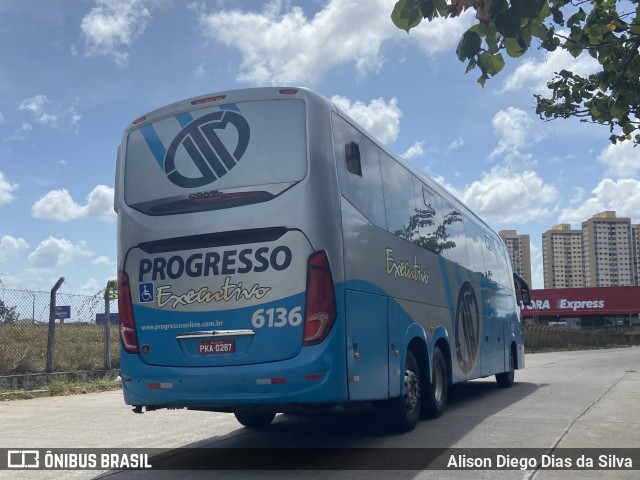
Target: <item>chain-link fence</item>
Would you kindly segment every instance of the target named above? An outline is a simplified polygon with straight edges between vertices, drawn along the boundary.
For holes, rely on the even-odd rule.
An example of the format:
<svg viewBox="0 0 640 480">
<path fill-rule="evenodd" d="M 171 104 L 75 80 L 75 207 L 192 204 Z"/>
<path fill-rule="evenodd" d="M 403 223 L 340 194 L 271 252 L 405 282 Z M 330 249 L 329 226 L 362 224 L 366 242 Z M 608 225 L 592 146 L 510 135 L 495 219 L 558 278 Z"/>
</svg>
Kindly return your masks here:
<svg viewBox="0 0 640 480">
<path fill-rule="evenodd" d="M 109 285 L 106 296 L 104 292 L 92 296 L 61 293 L 56 293 L 58 283 L 51 292 L 6 289 L 0 288 L 0 376 L 35 373 L 112 369 L 119 368 L 119 347 L 117 301 L 109 298 Z M 524 325 L 523 332 L 527 351 L 592 348 L 605 348 L 624 345 L 640 345 L 640 331 L 618 332 L 603 332 L 594 330 L 533 325 Z"/>
<path fill-rule="evenodd" d="M 93 370 L 119 368 L 119 350 L 117 303 L 102 292 L 94 296 L 60 293 L 55 293 L 56 287 L 50 292 L 4 289 L 0 288 L 0 375 L 8 375 L 51 372 Z M 109 310 L 109 321 L 104 313 Z"/>
</svg>

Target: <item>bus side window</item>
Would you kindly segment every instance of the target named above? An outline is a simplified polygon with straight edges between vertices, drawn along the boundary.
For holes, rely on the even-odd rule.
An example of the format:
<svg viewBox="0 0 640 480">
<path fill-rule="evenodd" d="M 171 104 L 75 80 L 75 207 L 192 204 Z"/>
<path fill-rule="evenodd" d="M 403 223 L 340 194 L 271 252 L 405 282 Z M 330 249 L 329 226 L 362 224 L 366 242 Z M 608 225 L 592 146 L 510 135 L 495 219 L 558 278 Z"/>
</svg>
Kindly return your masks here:
<svg viewBox="0 0 640 480">
<path fill-rule="evenodd" d="M 391 233 L 414 243 L 418 240 L 417 224 L 419 220 L 416 216 L 416 204 L 413 189 L 413 175 L 393 158 L 381 150 L 380 155 L 384 200 L 387 222 L 387 229 Z"/>
<path fill-rule="evenodd" d="M 345 145 L 345 156 L 347 169 L 349 172 L 362 177 L 362 172 L 360 152 L 359 145 L 353 141 L 352 141 Z"/>
<path fill-rule="evenodd" d="M 526 306 L 531 304 L 531 299 L 529 285 L 523 277 L 518 274 L 514 272 L 513 277 L 516 293 L 519 294 L 521 302 Z"/>
<path fill-rule="evenodd" d="M 469 264 L 463 218 L 462 213 L 447 202 L 442 200 L 442 235 L 449 248 L 443 250 L 443 255 L 448 259 L 466 268 L 469 268 Z"/>
<path fill-rule="evenodd" d="M 381 228 L 386 228 L 386 221 L 378 147 L 364 135 L 334 112 L 332 117 L 333 129 L 334 152 L 341 193 L 354 207 L 372 223 Z"/>
<path fill-rule="evenodd" d="M 503 248 L 497 239 L 493 238 L 487 234 L 485 234 L 484 239 L 485 243 L 484 258 L 486 272 L 485 276 L 510 289 L 510 282 L 508 264 L 509 261 L 508 256 L 505 257 Z"/>
</svg>

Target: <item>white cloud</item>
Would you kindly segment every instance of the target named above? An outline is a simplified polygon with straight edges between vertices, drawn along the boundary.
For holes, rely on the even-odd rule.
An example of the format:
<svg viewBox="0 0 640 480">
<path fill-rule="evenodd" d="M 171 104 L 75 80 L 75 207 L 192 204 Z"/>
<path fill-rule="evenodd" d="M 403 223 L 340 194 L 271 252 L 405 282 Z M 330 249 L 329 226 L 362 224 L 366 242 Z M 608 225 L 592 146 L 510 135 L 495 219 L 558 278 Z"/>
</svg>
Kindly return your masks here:
<svg viewBox="0 0 640 480">
<path fill-rule="evenodd" d="M 16 130 L 13 135 L 2 138 L 7 142 L 12 142 L 18 140 L 24 140 L 30 135 L 33 130 L 33 126 L 29 123 L 23 122 Z"/>
<path fill-rule="evenodd" d="M 409 34 L 410 39 L 416 43 L 427 55 L 431 55 L 445 51 L 451 51 L 453 52 L 464 32 L 474 23 L 475 17 L 475 10 L 470 9 L 455 18 L 445 18 L 439 17 L 430 22 L 423 20 L 419 26 L 411 30 Z M 387 17 L 389 16 L 395 2 L 392 2 L 391 9 L 387 11 Z"/>
<path fill-rule="evenodd" d="M 237 80 L 258 85 L 273 84 L 313 84 L 318 82 L 327 71 L 336 66 L 353 64 L 359 77 L 380 69 L 385 60 L 382 54 L 383 43 L 391 41 L 414 43 L 429 55 L 442 51 L 454 49 L 462 34 L 472 24 L 473 14 L 468 12 L 455 19 L 437 19 L 431 22 L 424 21 L 408 35 L 394 26 L 389 17 L 396 0 L 330 0 L 312 18 L 307 18 L 302 8 L 283 0 L 272 0 L 265 4 L 261 12 L 248 12 L 237 9 L 206 13 L 203 7 L 192 7 L 197 16 L 204 35 L 214 41 L 240 50 L 242 57 Z"/>
<path fill-rule="evenodd" d="M 204 64 L 201 64 L 197 66 L 193 74 L 194 78 L 202 78 L 206 74 L 207 70 Z"/>
<path fill-rule="evenodd" d="M 509 91 L 516 91 L 524 88 L 528 88 L 534 92 L 542 94 L 549 91 L 546 84 L 554 78 L 555 73 L 565 69 L 575 73 L 584 77 L 596 71 L 600 68 L 599 62 L 587 54 L 583 54 L 577 58 L 573 58 L 569 53 L 560 49 L 553 52 L 547 52 L 541 60 L 528 59 L 521 61 L 519 65 L 513 73 L 507 77 L 501 90 L 502 92 Z"/>
<path fill-rule="evenodd" d="M 18 184 L 13 184 L 8 181 L 3 172 L 0 172 L 0 206 L 4 205 L 11 202 L 16 198 L 14 194 L 18 188 Z"/>
<path fill-rule="evenodd" d="M 504 154 L 507 159 L 520 155 L 520 150 L 531 143 L 530 130 L 533 121 L 529 115 L 522 110 L 512 107 L 510 107 L 505 110 L 499 110 L 491 121 L 495 131 L 500 137 L 497 145 L 490 155 L 490 159 Z"/>
<path fill-rule="evenodd" d="M 0 261 L 3 261 L 11 257 L 17 257 L 20 251 L 28 248 L 29 246 L 27 242 L 22 238 L 16 238 L 12 236 L 6 235 L 0 238 Z"/>
<path fill-rule="evenodd" d="M 28 258 L 29 264 L 33 267 L 43 269 L 52 269 L 69 263 L 75 258 L 79 256 L 87 257 L 93 254 L 87 247 L 86 242 L 81 241 L 74 245 L 69 241 L 65 239 L 58 239 L 50 236 L 39 244 L 33 252 L 29 254 Z"/>
<path fill-rule="evenodd" d="M 95 0 L 96 6 L 82 19 L 81 28 L 86 41 L 87 56 L 109 56 L 120 66 L 126 65 L 128 61 L 128 53 L 124 50 L 131 46 L 142 34 L 151 18 L 151 9 L 157 2 L 146 0 Z"/>
<path fill-rule="evenodd" d="M 463 146 L 464 144 L 464 140 L 460 137 L 458 137 L 453 141 L 451 143 L 447 148 L 447 152 L 457 149 Z"/>
<path fill-rule="evenodd" d="M 260 13 L 237 10 L 218 11 L 208 14 L 197 8 L 198 20 L 206 37 L 230 47 L 240 50 L 243 59 L 239 67 L 238 80 L 254 84 L 312 84 L 318 82 L 325 72 L 338 65 L 353 64 L 360 75 L 379 70 L 382 64 L 381 45 L 386 40 L 403 34 L 392 23 L 389 16 L 394 4 L 393 0 L 371 0 L 365 1 L 343 0 L 331 0 L 309 20 L 301 8 L 280 0 L 271 0 Z"/>
<path fill-rule="evenodd" d="M 0 123 L 3 123 L 5 119 L 3 114 L 2 113 L 1 111 L 0 114 Z"/>
<path fill-rule="evenodd" d="M 374 99 L 367 105 L 359 100 L 352 104 L 349 99 L 336 95 L 330 99 L 336 106 L 344 111 L 359 123 L 379 141 L 386 144 L 394 142 L 397 138 L 399 131 L 400 118 L 402 114 L 400 110 L 397 106 L 397 99 L 393 98 L 387 102 L 382 98 Z"/>
<path fill-rule="evenodd" d="M 424 156 L 425 151 L 423 147 L 424 143 L 425 142 L 417 141 L 410 147 L 401 155 L 404 159 L 409 160 L 413 158 L 418 158 Z"/>
<path fill-rule="evenodd" d="M 481 179 L 465 187 L 464 191 L 457 194 L 481 217 L 491 222 L 513 225 L 526 225 L 532 221 L 543 220 L 554 214 L 558 193 L 554 186 L 546 184 L 534 171 L 527 171 L 520 173 L 513 172 L 506 168 L 497 166 L 484 173 Z"/>
<path fill-rule="evenodd" d="M 592 217 L 594 214 L 605 211 L 616 211 L 619 217 L 630 217 L 634 223 L 640 223 L 640 181 L 633 179 L 622 179 L 615 181 L 611 179 L 603 179 L 591 192 L 592 195 L 581 204 L 562 211 L 559 218 L 561 223 L 570 223 L 574 225 L 578 225 L 582 222 Z"/>
<path fill-rule="evenodd" d="M 106 282 L 104 282 L 101 284 L 94 278 L 89 278 L 82 286 L 79 293 L 85 295 L 95 295 L 101 292 L 105 288 Z"/>
<path fill-rule="evenodd" d="M 34 97 L 23 100 L 18 108 L 21 111 L 30 111 L 35 117 L 35 121 L 40 124 L 46 126 L 57 126 L 58 122 L 58 117 L 54 114 L 50 114 L 45 111 L 45 106 L 50 103 L 46 95 L 35 95 Z"/>
<path fill-rule="evenodd" d="M 92 264 L 97 265 L 101 265 L 115 268 L 116 264 L 116 262 L 108 257 L 109 256 L 104 256 L 99 256 L 92 260 Z"/>
<path fill-rule="evenodd" d="M 626 141 L 621 143 L 611 144 L 604 149 L 598 158 L 599 162 L 608 167 L 604 175 L 612 176 L 619 178 L 627 178 L 635 176 L 640 170 L 640 149 L 634 147 L 633 141 Z"/>
<path fill-rule="evenodd" d="M 86 205 L 81 205 L 74 201 L 69 192 L 65 189 L 51 191 L 32 205 L 32 217 L 38 218 L 62 221 L 67 221 L 82 218 L 94 218 L 109 223 L 115 221 L 115 214 L 113 210 L 113 203 L 114 189 L 103 185 L 98 185 L 88 194 Z"/>
<path fill-rule="evenodd" d="M 34 117 L 35 122 L 40 125 L 53 128 L 60 128 L 76 130 L 82 117 L 78 110 L 78 104 L 79 100 L 76 98 L 73 104 L 67 107 L 60 104 L 50 102 L 47 96 L 42 94 L 38 94 L 30 98 L 23 100 L 17 110 L 31 113 Z M 14 136 L 13 140 L 26 138 L 34 128 L 29 124 L 23 123 L 21 128 Z"/>
</svg>

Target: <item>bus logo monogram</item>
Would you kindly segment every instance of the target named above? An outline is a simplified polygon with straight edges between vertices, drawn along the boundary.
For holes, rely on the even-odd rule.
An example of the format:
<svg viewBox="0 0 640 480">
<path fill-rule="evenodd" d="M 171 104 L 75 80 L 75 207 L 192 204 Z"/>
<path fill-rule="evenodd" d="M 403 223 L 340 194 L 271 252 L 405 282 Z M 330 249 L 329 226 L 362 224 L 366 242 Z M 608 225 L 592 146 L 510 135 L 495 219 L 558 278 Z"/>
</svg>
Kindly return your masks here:
<svg viewBox="0 0 640 480">
<path fill-rule="evenodd" d="M 459 293 L 457 303 L 455 336 L 457 357 L 460 368 L 465 373 L 469 373 L 475 366 L 478 360 L 480 336 L 479 327 L 479 311 L 477 299 L 473 288 L 470 282 L 465 282 L 462 286 Z"/>
<path fill-rule="evenodd" d="M 169 180 L 177 186 L 188 188 L 195 188 L 210 184 L 228 173 L 242 157 L 246 151 L 249 142 L 250 134 L 249 124 L 243 116 L 238 113 L 230 111 L 217 111 L 203 116 L 191 122 L 175 137 L 167 151 L 164 162 L 164 170 Z M 202 176 L 196 177 L 187 177 L 177 169 L 175 156 L 180 147 L 184 148 Z M 225 130 L 230 123 L 237 130 L 238 142 L 233 153 L 229 151 L 216 132 L 216 130 Z"/>
</svg>

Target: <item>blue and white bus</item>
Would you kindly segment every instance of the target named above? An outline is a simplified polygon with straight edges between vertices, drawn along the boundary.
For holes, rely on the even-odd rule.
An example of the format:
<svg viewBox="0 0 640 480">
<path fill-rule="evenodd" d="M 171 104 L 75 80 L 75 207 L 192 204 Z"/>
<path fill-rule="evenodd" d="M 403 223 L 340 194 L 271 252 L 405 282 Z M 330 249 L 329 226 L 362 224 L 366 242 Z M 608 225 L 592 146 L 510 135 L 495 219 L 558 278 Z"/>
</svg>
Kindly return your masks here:
<svg viewBox="0 0 640 480">
<path fill-rule="evenodd" d="M 525 366 L 518 300 L 527 301 L 529 286 L 512 272 L 504 244 L 496 233 L 446 190 L 396 157 L 326 98 L 304 88 L 256 88 L 222 92 L 175 103 L 138 118 L 126 130 L 118 152 L 115 203 L 118 220 L 119 305 L 122 377 L 125 401 L 138 412 L 169 408 L 232 412 L 245 427 L 269 425 L 276 413 L 312 408 L 332 409 L 377 404 L 399 431 L 411 430 L 420 418 L 442 414 L 451 384 L 495 374 L 499 386 L 511 387 L 515 370 Z"/>
</svg>

